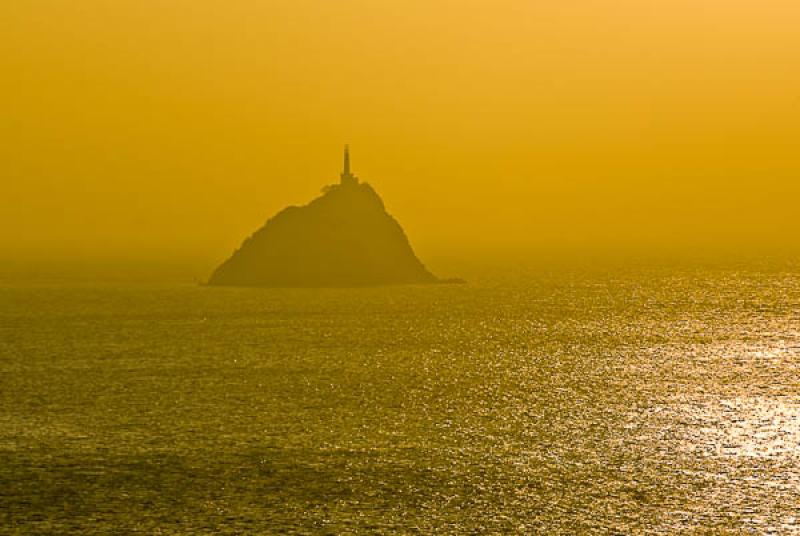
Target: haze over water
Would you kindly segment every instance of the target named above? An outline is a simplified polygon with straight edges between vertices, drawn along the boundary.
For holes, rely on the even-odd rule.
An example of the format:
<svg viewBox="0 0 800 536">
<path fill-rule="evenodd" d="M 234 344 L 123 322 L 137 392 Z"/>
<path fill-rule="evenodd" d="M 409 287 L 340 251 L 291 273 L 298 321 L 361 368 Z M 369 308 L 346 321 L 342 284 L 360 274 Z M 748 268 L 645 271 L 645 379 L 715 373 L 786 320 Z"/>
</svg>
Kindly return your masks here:
<svg viewBox="0 0 800 536">
<path fill-rule="evenodd" d="M 11 533 L 199 532 L 415 532 L 670 533 L 728 529 L 733 533 L 797 532 L 800 497 L 800 394 L 797 383 L 800 355 L 800 280 L 795 269 L 619 269 L 600 273 L 564 271 L 481 278 L 466 286 L 307 290 L 215 289 L 184 285 L 3 283 L 0 292 L 0 527 Z"/>
<path fill-rule="evenodd" d="M 800 4 L 794 0 L 674 0 L 668 3 L 636 0 L 566 0 L 561 2 L 450 0 L 233 0 L 228 2 L 135 0 L 44 0 L 6 3 L 0 8 L 0 65 L 9 82 L 0 85 L 5 128 L 0 131 L 0 269 L 6 263 L 194 263 L 203 278 L 251 232 L 287 205 L 309 202 L 323 185 L 338 181 L 342 144 L 350 142 L 358 177 L 372 184 L 404 227 L 422 260 L 506 258 L 596 254 L 617 257 L 798 253 L 800 175 L 800 68 Z"/>
</svg>

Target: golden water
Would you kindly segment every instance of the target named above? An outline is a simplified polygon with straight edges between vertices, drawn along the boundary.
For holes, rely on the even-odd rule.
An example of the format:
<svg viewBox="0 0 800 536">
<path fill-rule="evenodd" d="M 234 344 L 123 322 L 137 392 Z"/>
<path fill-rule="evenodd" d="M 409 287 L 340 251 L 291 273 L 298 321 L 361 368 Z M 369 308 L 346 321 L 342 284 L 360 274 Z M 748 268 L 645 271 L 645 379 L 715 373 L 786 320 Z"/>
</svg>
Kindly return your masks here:
<svg viewBox="0 0 800 536">
<path fill-rule="evenodd" d="M 0 289 L 0 530 L 9 533 L 53 534 L 140 531 L 155 533 L 385 532 L 698 533 L 791 533 L 800 527 L 800 275 L 789 271 L 633 270 L 601 274 L 536 274 L 512 280 L 482 280 L 466 286 L 322 290 L 215 289 L 189 286 L 150 286 L 6 284 Z"/>
</svg>

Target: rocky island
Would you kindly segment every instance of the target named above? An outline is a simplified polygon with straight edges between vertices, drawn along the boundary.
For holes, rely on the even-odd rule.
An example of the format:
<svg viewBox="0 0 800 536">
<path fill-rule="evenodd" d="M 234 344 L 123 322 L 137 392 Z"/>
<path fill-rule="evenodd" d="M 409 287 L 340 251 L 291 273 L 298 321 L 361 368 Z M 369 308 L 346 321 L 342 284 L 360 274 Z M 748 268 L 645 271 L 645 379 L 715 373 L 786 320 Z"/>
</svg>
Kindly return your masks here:
<svg viewBox="0 0 800 536">
<path fill-rule="evenodd" d="M 238 250 L 215 270 L 207 284 L 216 286 L 317 287 L 330 287 L 451 282 L 437 279 L 417 258 L 401 226 L 386 210 L 380 197 L 369 184 L 361 182 L 350 171 L 349 149 L 345 146 L 344 167 L 339 183 L 325 188 L 322 195 L 303 207 L 291 206 L 278 213 L 244 242 Z"/>
</svg>

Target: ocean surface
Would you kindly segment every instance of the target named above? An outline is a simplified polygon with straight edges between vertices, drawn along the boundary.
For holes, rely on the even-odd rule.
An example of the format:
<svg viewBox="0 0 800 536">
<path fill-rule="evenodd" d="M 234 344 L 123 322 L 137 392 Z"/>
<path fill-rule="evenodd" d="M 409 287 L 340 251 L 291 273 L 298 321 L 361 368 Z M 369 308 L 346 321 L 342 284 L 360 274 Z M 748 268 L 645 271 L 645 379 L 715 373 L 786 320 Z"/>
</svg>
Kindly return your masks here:
<svg viewBox="0 0 800 536">
<path fill-rule="evenodd" d="M 788 270 L 623 269 L 600 273 L 537 273 L 450 286 L 312 290 L 232 289 L 160 284 L 0 283 L 0 532 L 10 534 L 212 533 L 302 533 L 783 534 L 800 533 L 800 272 Z"/>
</svg>

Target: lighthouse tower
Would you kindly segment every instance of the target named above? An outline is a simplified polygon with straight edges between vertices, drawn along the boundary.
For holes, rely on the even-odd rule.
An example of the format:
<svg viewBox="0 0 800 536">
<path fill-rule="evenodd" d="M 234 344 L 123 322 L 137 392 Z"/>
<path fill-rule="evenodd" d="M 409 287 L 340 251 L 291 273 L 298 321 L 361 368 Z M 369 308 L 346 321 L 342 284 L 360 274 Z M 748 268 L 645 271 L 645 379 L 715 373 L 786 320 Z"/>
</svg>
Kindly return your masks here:
<svg viewBox="0 0 800 536">
<path fill-rule="evenodd" d="M 350 172 L 350 164 L 349 145 L 345 145 L 344 154 L 344 164 L 343 171 L 340 176 L 340 182 L 342 186 L 350 185 L 354 185 L 358 184 L 358 178 Z"/>
</svg>

